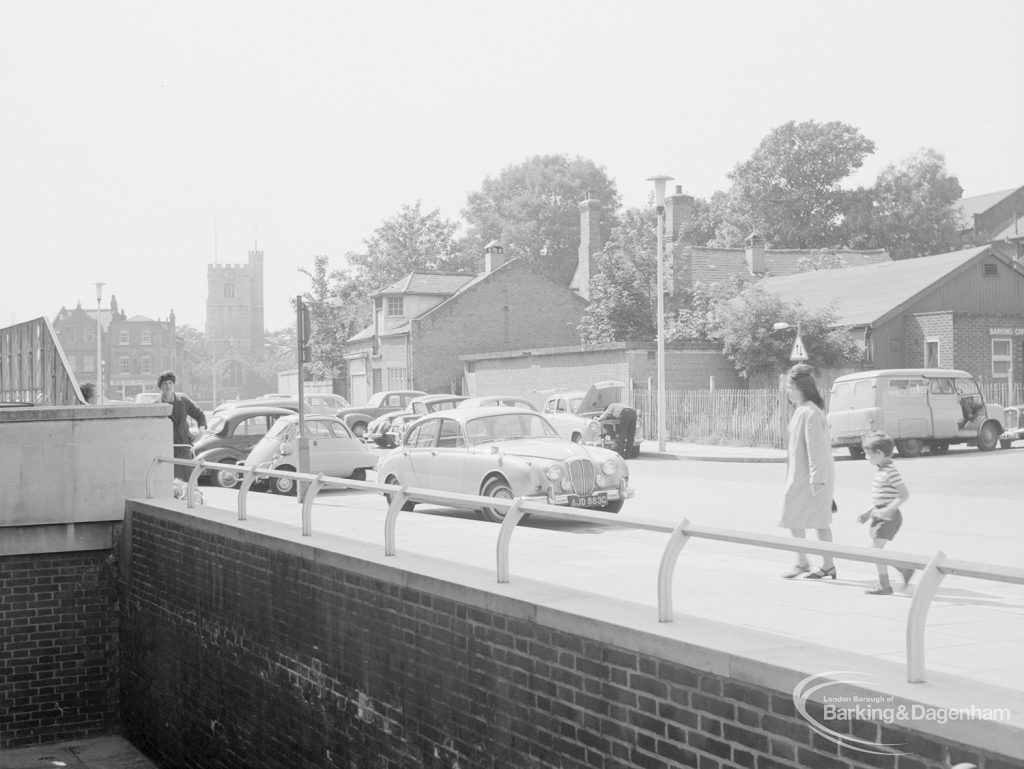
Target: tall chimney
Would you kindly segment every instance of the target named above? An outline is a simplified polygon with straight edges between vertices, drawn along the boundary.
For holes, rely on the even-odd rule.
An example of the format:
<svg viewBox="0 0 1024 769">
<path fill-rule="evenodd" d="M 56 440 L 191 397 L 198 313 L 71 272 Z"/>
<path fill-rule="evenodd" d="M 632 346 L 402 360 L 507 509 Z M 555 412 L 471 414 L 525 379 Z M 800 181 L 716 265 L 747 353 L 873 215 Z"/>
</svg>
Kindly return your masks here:
<svg viewBox="0 0 1024 769">
<path fill-rule="evenodd" d="M 580 213 L 580 242 L 577 267 L 570 287 L 576 289 L 583 299 L 590 299 L 589 285 L 592 277 L 596 274 L 597 268 L 595 257 L 603 249 L 604 245 L 601 241 L 600 222 L 601 202 L 594 199 L 583 200 L 578 206 Z"/>
<path fill-rule="evenodd" d="M 505 257 L 503 252 L 503 248 L 499 241 L 493 240 L 485 246 L 484 250 L 485 254 L 485 273 L 488 274 L 500 267 L 505 263 Z"/>
<path fill-rule="evenodd" d="M 692 221 L 694 209 L 694 197 L 682 193 L 682 185 L 676 185 L 674 193 L 666 198 L 665 213 L 665 226 L 666 236 L 671 243 L 679 242 L 680 234 L 684 227 Z"/>
<path fill-rule="evenodd" d="M 766 271 L 764 242 L 762 237 L 757 232 L 753 232 L 745 239 L 746 256 L 749 272 L 753 275 L 763 275 Z"/>
</svg>

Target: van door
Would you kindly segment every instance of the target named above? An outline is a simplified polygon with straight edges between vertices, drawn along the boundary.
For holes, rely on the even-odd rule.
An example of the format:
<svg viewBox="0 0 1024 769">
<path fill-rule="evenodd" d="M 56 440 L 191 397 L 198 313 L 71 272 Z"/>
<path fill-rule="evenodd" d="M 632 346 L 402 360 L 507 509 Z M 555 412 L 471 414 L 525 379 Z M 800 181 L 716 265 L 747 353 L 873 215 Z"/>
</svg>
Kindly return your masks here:
<svg viewBox="0 0 1024 769">
<path fill-rule="evenodd" d="M 962 412 L 958 397 L 952 379 L 948 377 L 929 378 L 929 402 L 931 410 L 935 438 L 948 440 L 957 437 L 958 430 L 957 423 L 962 417 Z"/>
<path fill-rule="evenodd" d="M 925 379 L 917 377 L 892 377 L 887 382 L 884 408 L 891 416 L 885 420 L 895 429 L 890 433 L 896 440 L 915 439 L 928 439 L 932 437 L 932 414 L 928 399 L 928 383 Z"/>
</svg>

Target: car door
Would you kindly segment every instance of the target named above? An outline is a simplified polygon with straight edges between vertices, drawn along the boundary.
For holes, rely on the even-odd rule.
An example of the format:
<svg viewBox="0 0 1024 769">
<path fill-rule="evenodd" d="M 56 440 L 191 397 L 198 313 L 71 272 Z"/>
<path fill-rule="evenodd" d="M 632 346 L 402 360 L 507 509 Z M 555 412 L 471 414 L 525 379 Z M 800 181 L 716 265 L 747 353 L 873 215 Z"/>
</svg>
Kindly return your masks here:
<svg viewBox="0 0 1024 769">
<path fill-rule="evenodd" d="M 424 488 L 430 488 L 429 482 L 430 466 L 437 453 L 437 441 L 440 424 L 439 419 L 425 419 L 417 424 L 410 430 L 402 447 L 397 450 L 399 458 L 397 469 L 400 481 L 404 484 Z"/>
<path fill-rule="evenodd" d="M 321 473 L 328 475 L 338 475 L 337 440 L 324 421 L 313 417 L 306 417 L 304 421 L 305 432 L 309 442 L 309 471 L 314 474 Z"/>
<path fill-rule="evenodd" d="M 467 448 L 460 421 L 449 418 L 441 418 L 436 420 L 439 424 L 435 446 L 425 465 L 427 483 L 430 489 L 461 493 L 475 493 L 475 488 L 471 489 L 467 487 L 467 481 L 464 475 L 466 466 Z"/>
</svg>

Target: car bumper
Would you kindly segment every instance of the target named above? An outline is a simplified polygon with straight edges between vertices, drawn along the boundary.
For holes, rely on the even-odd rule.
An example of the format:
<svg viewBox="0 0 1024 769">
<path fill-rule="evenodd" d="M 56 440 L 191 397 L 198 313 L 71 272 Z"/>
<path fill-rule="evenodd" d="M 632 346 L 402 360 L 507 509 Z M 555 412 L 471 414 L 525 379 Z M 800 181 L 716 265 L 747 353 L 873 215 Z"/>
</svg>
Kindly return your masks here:
<svg viewBox="0 0 1024 769">
<path fill-rule="evenodd" d="M 1017 440 L 1024 440 L 1024 427 L 1005 431 L 1000 436 L 1000 440 L 1008 440 L 1012 441 Z"/>
<path fill-rule="evenodd" d="M 550 492 L 546 497 L 535 497 L 536 501 L 541 501 L 558 506 L 579 506 L 586 507 L 590 505 L 574 505 L 572 501 L 583 499 L 580 495 L 557 493 Z M 603 494 L 606 502 L 612 502 L 631 498 L 634 494 L 633 490 L 629 488 L 624 489 L 620 488 L 609 488 L 607 489 L 597 489 L 588 496 L 592 498 Z"/>
</svg>

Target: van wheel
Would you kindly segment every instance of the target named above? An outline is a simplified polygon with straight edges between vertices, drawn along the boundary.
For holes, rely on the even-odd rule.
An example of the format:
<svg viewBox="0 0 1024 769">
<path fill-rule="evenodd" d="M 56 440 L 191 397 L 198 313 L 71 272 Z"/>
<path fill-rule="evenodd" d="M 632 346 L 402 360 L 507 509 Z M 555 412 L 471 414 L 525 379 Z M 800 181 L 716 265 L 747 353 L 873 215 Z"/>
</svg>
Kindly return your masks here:
<svg viewBox="0 0 1024 769">
<path fill-rule="evenodd" d="M 865 458 L 865 452 L 862 447 L 850 446 L 848 449 L 850 456 L 854 459 L 860 460 Z"/>
<path fill-rule="evenodd" d="M 913 438 L 896 440 L 896 446 L 901 457 L 910 458 L 920 456 L 924 445 L 923 439 Z"/>
<path fill-rule="evenodd" d="M 950 444 L 944 441 L 941 441 L 930 444 L 929 452 L 932 454 L 946 454 L 949 450 Z"/>
<path fill-rule="evenodd" d="M 981 451 L 990 451 L 996 448 L 1001 432 L 997 423 L 991 420 L 983 423 L 978 432 L 977 441 L 977 448 Z"/>
</svg>

